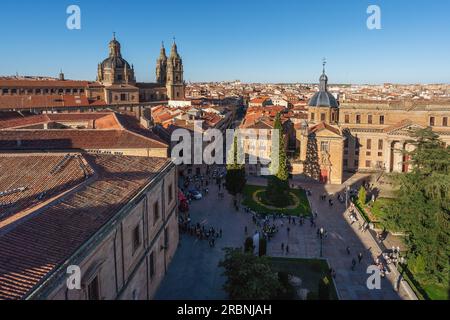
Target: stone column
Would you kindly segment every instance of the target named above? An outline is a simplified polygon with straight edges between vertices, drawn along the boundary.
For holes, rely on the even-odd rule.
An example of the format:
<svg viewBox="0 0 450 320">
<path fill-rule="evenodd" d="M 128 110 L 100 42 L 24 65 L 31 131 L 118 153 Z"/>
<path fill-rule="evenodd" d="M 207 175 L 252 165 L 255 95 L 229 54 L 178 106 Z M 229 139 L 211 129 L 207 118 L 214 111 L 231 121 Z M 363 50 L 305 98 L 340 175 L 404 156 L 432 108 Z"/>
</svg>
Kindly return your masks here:
<svg viewBox="0 0 450 320">
<path fill-rule="evenodd" d="M 403 147 L 403 143 L 399 141 L 397 141 L 394 143 L 393 152 L 393 160 L 394 158 L 393 167 L 393 172 L 401 173 L 402 172 L 403 158 L 403 153 L 402 155 Z"/>
</svg>

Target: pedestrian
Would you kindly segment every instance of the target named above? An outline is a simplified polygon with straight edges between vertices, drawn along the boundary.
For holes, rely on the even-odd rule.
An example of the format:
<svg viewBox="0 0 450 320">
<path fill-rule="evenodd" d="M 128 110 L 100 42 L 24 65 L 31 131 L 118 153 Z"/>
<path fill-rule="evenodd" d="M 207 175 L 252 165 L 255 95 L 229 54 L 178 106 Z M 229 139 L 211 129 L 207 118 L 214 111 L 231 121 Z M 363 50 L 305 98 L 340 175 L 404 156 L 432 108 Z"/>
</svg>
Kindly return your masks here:
<svg viewBox="0 0 450 320">
<path fill-rule="evenodd" d="M 351 254 L 350 249 L 350 248 L 348 245 L 346 249 L 348 255 L 350 255 Z"/>
<path fill-rule="evenodd" d="M 281 243 L 281 249 L 283 253 L 284 251 L 284 243 Z"/>
<path fill-rule="evenodd" d="M 360 264 L 363 258 L 363 254 L 361 252 L 358 254 L 358 259 Z"/>
<path fill-rule="evenodd" d="M 288 236 L 290 232 L 290 228 L 288 226 L 287 230 Z"/>
<path fill-rule="evenodd" d="M 287 245 L 286 248 L 286 254 L 289 254 L 289 245 Z"/>
<path fill-rule="evenodd" d="M 219 234 L 220 238 L 222 238 L 222 229 L 220 229 Z"/>
<path fill-rule="evenodd" d="M 355 271 L 356 261 L 355 259 L 352 259 L 352 266 L 351 270 L 354 271 Z"/>
<path fill-rule="evenodd" d="M 245 231 L 245 235 L 249 234 L 248 233 L 248 228 L 246 225 L 244 231 Z"/>
</svg>

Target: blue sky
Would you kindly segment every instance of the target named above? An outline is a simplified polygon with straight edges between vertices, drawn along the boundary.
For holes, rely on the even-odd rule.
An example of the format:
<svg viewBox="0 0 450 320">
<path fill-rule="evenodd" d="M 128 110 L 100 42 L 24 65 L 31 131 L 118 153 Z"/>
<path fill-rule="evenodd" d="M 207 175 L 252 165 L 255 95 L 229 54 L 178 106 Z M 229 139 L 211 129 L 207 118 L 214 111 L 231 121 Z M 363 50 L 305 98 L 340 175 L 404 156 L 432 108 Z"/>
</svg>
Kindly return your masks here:
<svg viewBox="0 0 450 320">
<path fill-rule="evenodd" d="M 57 75 L 62 67 L 68 79 L 95 79 L 97 66 L 108 54 L 107 46 L 114 30 L 121 44 L 124 57 L 135 66 L 138 81 L 153 81 L 156 60 L 162 39 L 169 47 L 174 35 L 185 64 L 185 80 L 190 81 L 214 81 L 239 79 L 246 82 L 316 82 L 321 72 L 321 63 L 323 56 L 328 59 L 327 72 L 332 83 L 450 83 L 450 0 L 325 0 L 319 1 L 277 0 L 130 0 L 126 1 L 110 0 L 53 0 L 19 1 L 3 0 L 0 12 L 1 41 L 0 58 L 0 75 Z M 71 30 L 66 29 L 66 8 L 72 4 L 80 5 L 82 15 L 82 30 Z M 370 30 L 366 28 L 367 8 L 371 3 L 381 6 L 382 30 Z"/>
</svg>

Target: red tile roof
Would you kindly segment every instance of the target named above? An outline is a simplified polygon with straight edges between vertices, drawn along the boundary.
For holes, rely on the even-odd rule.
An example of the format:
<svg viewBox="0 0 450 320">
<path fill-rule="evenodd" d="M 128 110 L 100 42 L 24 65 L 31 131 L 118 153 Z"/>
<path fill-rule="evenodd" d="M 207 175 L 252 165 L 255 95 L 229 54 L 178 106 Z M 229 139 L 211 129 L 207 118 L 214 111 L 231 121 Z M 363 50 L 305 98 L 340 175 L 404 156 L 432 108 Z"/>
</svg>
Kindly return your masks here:
<svg viewBox="0 0 450 320">
<path fill-rule="evenodd" d="M 314 133 L 325 129 L 330 131 L 338 135 L 341 135 L 341 133 L 339 129 L 331 126 L 324 122 L 322 122 L 310 128 L 309 131 L 310 133 Z"/>
<path fill-rule="evenodd" d="M 3 121 L 0 120 L 0 149 L 17 150 L 40 150 L 44 149 L 55 150 L 82 149 L 80 150 L 95 149 L 118 149 L 141 148 L 159 148 L 166 149 L 169 147 L 158 136 L 142 127 L 134 117 L 111 112 L 105 113 L 69 113 L 49 114 L 27 117 L 9 118 Z M 56 121 L 67 122 L 89 121 L 88 129 L 13 129 L 43 123 L 58 122 Z"/>
<path fill-rule="evenodd" d="M 41 282 L 49 277 L 87 241 L 110 220 L 123 207 L 166 166 L 170 164 L 169 160 L 161 158 L 123 157 L 114 156 L 86 155 L 86 159 L 96 171 L 96 175 L 78 189 L 60 198 L 57 202 L 6 227 L 0 228 L 0 300 L 22 299 L 27 297 Z M 32 163 L 32 159 L 24 160 L 25 156 L 17 156 L 17 162 L 21 163 L 19 169 L 26 170 Z M 35 166 L 35 171 L 39 171 L 39 166 L 45 166 L 47 161 L 43 161 Z M 26 179 L 22 181 L 16 181 L 17 184 L 25 184 L 30 180 Z"/>
<path fill-rule="evenodd" d="M 127 130 L 114 130 L 110 129 L 102 130 L 93 130 L 89 129 L 83 130 L 67 129 L 61 130 L 4 130 L 0 131 L 0 149 L 15 150 L 61 150 L 78 149 L 82 150 L 95 149 L 118 149 L 141 148 L 167 148 L 167 146 L 161 142 L 132 132 Z"/>
<path fill-rule="evenodd" d="M 0 87 L 3 88 L 85 88 L 91 85 L 101 85 L 98 83 L 86 81 L 66 80 L 63 81 L 59 80 L 29 80 L 7 79 L 0 79 Z"/>
<path fill-rule="evenodd" d="M 6 95 L 4 96 L 0 96 L 0 110 L 19 109 L 46 108 L 72 108 L 106 105 L 106 102 L 102 100 L 90 100 L 84 95 L 22 95 L 10 96 Z"/>
</svg>

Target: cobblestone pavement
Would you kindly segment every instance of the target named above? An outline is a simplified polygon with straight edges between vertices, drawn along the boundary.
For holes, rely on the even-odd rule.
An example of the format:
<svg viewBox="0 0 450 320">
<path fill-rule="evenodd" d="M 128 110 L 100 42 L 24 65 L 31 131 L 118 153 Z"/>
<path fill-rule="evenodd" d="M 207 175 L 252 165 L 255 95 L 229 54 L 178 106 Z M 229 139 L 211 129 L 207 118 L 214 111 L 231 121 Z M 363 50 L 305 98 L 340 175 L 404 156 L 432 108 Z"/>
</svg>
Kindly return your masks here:
<svg viewBox="0 0 450 320">
<path fill-rule="evenodd" d="M 317 228 L 324 227 L 328 232 L 328 236 L 323 243 L 323 257 L 327 258 L 332 268 L 336 270 L 336 283 L 341 299 L 359 300 L 372 299 L 408 299 L 404 292 L 396 293 L 393 284 L 396 280 L 392 274 L 382 281 L 382 290 L 367 290 L 366 282 L 369 275 L 365 273 L 368 266 L 373 264 L 376 256 L 380 254 L 375 242 L 371 236 L 358 230 L 358 222 L 352 226 L 345 212 L 345 206 L 336 201 L 333 207 L 329 206 L 328 202 L 322 202 L 319 196 L 325 192 L 332 194 L 343 190 L 343 186 L 325 186 L 317 184 L 295 183 L 313 191 L 310 200 L 313 210 L 319 212 L 315 227 L 311 227 L 310 222 L 306 218 L 304 226 L 289 224 L 287 219 L 275 221 L 280 230 L 268 244 L 268 255 L 304 258 L 320 257 L 320 241 L 317 236 Z M 212 187 L 211 192 L 205 199 L 195 202 L 191 206 L 191 217 L 193 222 L 215 227 L 223 230 L 223 238 L 217 240 L 216 248 L 210 248 L 207 241 L 200 241 L 195 238 L 185 235 L 181 236 L 180 246 L 156 295 L 156 299 L 185 299 L 189 300 L 208 299 L 226 299 L 226 295 L 222 288 L 225 279 L 222 275 L 222 270 L 217 266 L 223 255 L 222 247 L 242 247 L 246 236 L 243 229 L 247 226 L 249 235 L 253 234 L 258 228 L 252 221 L 251 215 L 242 211 L 237 212 L 232 206 L 232 197 L 228 195 L 220 201 L 217 196 L 217 187 Z M 357 264 L 354 272 L 351 269 L 352 258 L 358 261 L 357 256 L 359 252 L 363 253 L 363 261 Z M 266 179 L 250 179 L 249 184 L 265 184 Z M 282 243 L 289 246 L 289 254 L 282 250 Z M 347 254 L 346 246 L 350 247 L 351 255 Z M 290 232 L 286 232 L 289 226 Z"/>
</svg>

